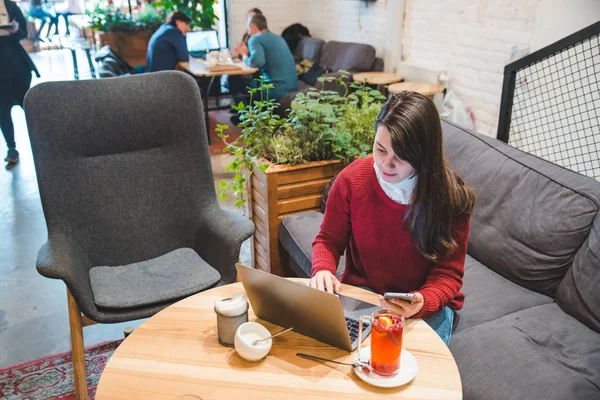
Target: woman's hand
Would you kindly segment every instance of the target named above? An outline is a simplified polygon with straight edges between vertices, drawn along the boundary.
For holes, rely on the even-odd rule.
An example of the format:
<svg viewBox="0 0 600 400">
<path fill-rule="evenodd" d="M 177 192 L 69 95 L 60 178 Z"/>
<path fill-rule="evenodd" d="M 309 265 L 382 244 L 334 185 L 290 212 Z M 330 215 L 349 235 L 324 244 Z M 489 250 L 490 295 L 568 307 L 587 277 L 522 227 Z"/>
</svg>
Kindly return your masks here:
<svg viewBox="0 0 600 400">
<path fill-rule="evenodd" d="M 340 293 L 342 285 L 340 281 L 329 271 L 324 270 L 316 273 L 311 279 L 309 285 L 311 287 L 331 293 Z"/>
<path fill-rule="evenodd" d="M 7 31 L 11 34 L 14 34 L 18 32 L 19 30 L 19 25 L 18 21 L 14 20 L 10 23 L 15 26 Z"/>
<path fill-rule="evenodd" d="M 421 293 L 415 292 L 415 297 L 412 302 L 408 302 L 403 300 L 394 299 L 386 300 L 380 294 L 378 297 L 380 304 L 382 307 L 391 309 L 396 314 L 402 315 L 406 318 L 409 318 L 418 313 L 423 307 L 424 303 L 424 299 Z"/>
</svg>

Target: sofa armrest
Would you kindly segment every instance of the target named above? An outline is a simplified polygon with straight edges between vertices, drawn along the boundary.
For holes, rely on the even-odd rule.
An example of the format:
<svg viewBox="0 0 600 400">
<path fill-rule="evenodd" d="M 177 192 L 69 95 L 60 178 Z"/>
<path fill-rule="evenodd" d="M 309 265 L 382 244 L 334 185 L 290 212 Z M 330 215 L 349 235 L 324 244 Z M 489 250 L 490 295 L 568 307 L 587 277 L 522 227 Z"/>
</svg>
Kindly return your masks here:
<svg viewBox="0 0 600 400">
<path fill-rule="evenodd" d="M 236 277 L 236 272 L 235 265 L 238 261 L 240 252 L 241 244 L 250 237 L 254 232 L 255 227 L 252 221 L 236 212 L 227 210 L 222 210 L 219 206 L 205 212 L 198 228 L 195 240 L 195 249 L 204 260 L 221 274 L 221 280 L 218 284 L 225 284 L 232 283 Z"/>
</svg>

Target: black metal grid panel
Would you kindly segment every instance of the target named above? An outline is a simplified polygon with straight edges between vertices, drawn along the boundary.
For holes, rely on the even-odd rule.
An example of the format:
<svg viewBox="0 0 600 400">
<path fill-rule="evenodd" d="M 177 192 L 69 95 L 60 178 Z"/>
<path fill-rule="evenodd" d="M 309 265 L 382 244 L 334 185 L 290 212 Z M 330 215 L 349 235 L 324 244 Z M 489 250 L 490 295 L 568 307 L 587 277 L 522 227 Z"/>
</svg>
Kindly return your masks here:
<svg viewBox="0 0 600 400">
<path fill-rule="evenodd" d="M 508 139 L 509 144 L 524 151 L 590 177 L 600 180 L 600 33 L 595 33 L 526 65 L 519 66 L 511 71 L 505 71 L 506 79 L 512 80 L 505 89 L 508 96 L 512 93 L 512 98 L 508 100 L 508 109 L 505 115 L 508 120 L 504 140 Z"/>
</svg>

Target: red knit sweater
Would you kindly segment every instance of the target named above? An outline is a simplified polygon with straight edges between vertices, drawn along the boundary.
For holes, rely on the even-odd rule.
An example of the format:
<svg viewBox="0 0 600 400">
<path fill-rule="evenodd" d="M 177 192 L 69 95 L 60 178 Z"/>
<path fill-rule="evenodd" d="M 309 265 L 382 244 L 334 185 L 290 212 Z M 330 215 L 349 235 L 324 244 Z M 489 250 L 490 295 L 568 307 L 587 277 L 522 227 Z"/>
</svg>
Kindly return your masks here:
<svg viewBox="0 0 600 400">
<path fill-rule="evenodd" d="M 470 220 L 465 218 L 454 224 L 454 237 L 458 245 L 448 258 L 433 262 L 422 256 L 415 247 L 408 231 L 403 229 L 403 221 L 409 206 L 394 201 L 387 196 L 377 181 L 372 158 L 368 157 L 354 162 L 339 174 L 330 192 L 323 222 L 319 233 L 313 243 L 312 274 L 322 270 L 336 271 L 340 256 L 346 249 L 346 266 L 341 278 L 341 282 L 357 286 L 367 286 L 381 294 L 385 292 L 420 292 L 424 298 L 424 307 L 414 318 L 426 317 L 440 311 L 446 306 L 456 309 L 463 308 L 464 294 L 460 292 L 467 249 Z"/>
</svg>

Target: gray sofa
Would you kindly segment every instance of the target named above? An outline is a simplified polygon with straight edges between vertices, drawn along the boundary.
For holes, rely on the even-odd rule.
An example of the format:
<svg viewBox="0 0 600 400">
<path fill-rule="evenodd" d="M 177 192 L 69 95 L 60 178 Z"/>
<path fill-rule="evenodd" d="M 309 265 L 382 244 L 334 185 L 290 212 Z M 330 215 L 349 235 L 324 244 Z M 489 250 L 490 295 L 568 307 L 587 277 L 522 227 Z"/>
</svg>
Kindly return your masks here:
<svg viewBox="0 0 600 400">
<path fill-rule="evenodd" d="M 463 289 L 466 297 L 464 307 L 456 313 L 455 330 L 450 346 L 460 371 L 465 399 L 600 399 L 600 182 L 565 169 L 515 149 L 494 139 L 468 131 L 443 121 L 445 151 L 452 165 L 476 191 L 477 199 L 472 220 Z M 280 240 L 289 257 L 291 270 L 304 277 L 310 275 L 311 242 L 317 234 L 322 217 L 322 213 L 312 212 L 285 217 L 280 226 Z"/>
<path fill-rule="evenodd" d="M 366 44 L 333 41 L 327 42 L 317 38 L 305 37 L 299 43 L 294 52 L 294 59 L 299 60 L 308 59 L 324 68 L 326 73 L 324 76 L 337 76 L 339 70 L 346 70 L 350 72 L 383 71 L 384 64 L 383 59 L 376 57 L 376 51 L 373 46 Z M 299 79 L 298 86 L 298 91 L 289 94 L 283 97 L 280 102 L 283 110 L 288 109 L 292 101 L 298 92 L 306 92 L 309 86 Z M 339 91 L 339 88 L 330 85 L 325 89 Z M 319 88 L 319 84 L 314 86 Z"/>
</svg>

